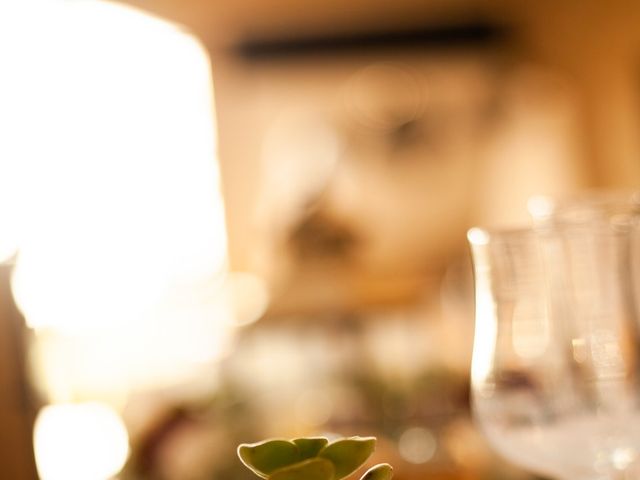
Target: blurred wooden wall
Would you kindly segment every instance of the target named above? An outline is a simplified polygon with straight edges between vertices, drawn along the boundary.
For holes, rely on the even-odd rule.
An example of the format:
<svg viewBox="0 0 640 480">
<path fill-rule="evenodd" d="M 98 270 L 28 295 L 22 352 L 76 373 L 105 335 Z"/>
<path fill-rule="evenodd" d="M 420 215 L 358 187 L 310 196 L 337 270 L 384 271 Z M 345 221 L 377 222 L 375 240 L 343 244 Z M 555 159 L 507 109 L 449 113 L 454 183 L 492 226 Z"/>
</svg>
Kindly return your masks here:
<svg viewBox="0 0 640 480">
<path fill-rule="evenodd" d="M 0 265 L 0 478 L 15 480 L 26 480 L 37 479 L 32 443 L 32 432 L 34 405 L 26 377 L 25 364 L 24 333 L 25 329 L 23 320 L 16 307 L 11 295 L 10 284 L 10 265 Z"/>
<path fill-rule="evenodd" d="M 512 2 L 502 13 L 517 26 L 528 56 L 533 60 L 554 68 L 570 76 L 575 85 L 582 111 L 582 137 L 585 162 L 591 166 L 591 183 L 593 187 L 637 187 L 640 183 L 640 27 L 640 2 L 629 0 L 610 2 L 591 0 L 568 0 L 559 2 L 547 0 L 543 1 Z"/>
</svg>

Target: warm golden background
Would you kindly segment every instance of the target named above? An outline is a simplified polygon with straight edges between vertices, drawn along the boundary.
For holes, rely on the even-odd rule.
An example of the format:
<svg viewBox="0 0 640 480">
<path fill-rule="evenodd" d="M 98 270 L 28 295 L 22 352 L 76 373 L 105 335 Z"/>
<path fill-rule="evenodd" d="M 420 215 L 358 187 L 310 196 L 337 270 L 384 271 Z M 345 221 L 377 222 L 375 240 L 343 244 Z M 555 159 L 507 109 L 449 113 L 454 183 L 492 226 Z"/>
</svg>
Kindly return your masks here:
<svg viewBox="0 0 640 480">
<path fill-rule="evenodd" d="M 632 188 L 640 185 L 640 4 L 629 1 L 497 1 L 331 0 L 305 3 L 288 0 L 237 0 L 230 2 L 186 0 L 132 0 L 124 2 L 185 27 L 197 37 L 210 56 L 215 94 L 219 159 L 231 272 L 247 272 L 262 282 L 270 301 L 256 322 L 234 329 L 234 341 L 202 378 L 179 385 L 142 389 L 118 404 L 129 432 L 131 454 L 119 479 L 249 479 L 233 453 L 237 443 L 266 437 L 323 434 L 373 434 L 379 437 L 378 459 L 394 464 L 398 480 L 425 478 L 490 480 L 532 478 L 494 457 L 469 419 L 467 382 L 473 326 L 472 287 L 464 232 L 474 224 L 506 226 L 526 222 L 526 200 L 533 194 L 567 195 L 590 188 Z M 10 265 L 0 272 L 0 476 L 16 480 L 36 478 L 30 439 L 36 408 L 47 402 L 26 370 L 30 335 L 9 294 Z"/>
</svg>

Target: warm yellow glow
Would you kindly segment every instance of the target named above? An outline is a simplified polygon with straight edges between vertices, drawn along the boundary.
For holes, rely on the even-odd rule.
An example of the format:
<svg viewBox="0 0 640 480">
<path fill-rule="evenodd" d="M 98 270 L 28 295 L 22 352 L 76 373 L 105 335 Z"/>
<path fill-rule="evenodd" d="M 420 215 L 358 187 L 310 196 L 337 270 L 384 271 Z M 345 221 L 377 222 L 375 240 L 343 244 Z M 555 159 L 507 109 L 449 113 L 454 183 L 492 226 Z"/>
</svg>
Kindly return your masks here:
<svg viewBox="0 0 640 480">
<path fill-rule="evenodd" d="M 14 295 L 29 324 L 38 333 L 41 374 L 54 384 L 59 399 L 70 400 L 73 392 L 106 390 L 117 384 L 139 386 L 155 380 L 174 380 L 223 354 L 235 313 L 226 296 L 227 248 L 223 203 L 219 186 L 211 73 L 208 57 L 201 45 L 182 29 L 131 8 L 104 1 L 21 1 L 0 3 L 0 106 L 0 257 L 16 245 L 20 246 L 13 281 Z M 248 316 L 255 316 L 264 309 L 262 296 Z"/>
<path fill-rule="evenodd" d="M 41 67 L 53 67 L 43 87 L 48 93 L 39 110 L 48 119 L 47 125 L 36 124 L 31 132 L 38 144 L 26 159 L 31 175 L 26 180 L 25 204 L 14 205 L 28 221 L 28 231 L 23 232 L 14 285 L 16 297 L 32 327 L 74 328 L 129 321 L 158 300 L 165 291 L 176 284 L 198 280 L 221 270 L 226 253 L 224 220 L 214 153 L 215 146 L 210 73 L 206 54 L 194 40 L 176 28 L 134 11 L 100 1 L 66 3 L 51 21 L 57 30 Z"/>
<path fill-rule="evenodd" d="M 475 245 L 480 246 L 489 244 L 490 236 L 487 231 L 480 228 L 475 227 L 470 229 L 467 233 L 468 240 L 473 247 Z"/>
<path fill-rule="evenodd" d="M 551 197 L 541 195 L 537 195 L 530 198 L 527 202 L 527 209 L 534 219 L 539 220 L 543 220 L 548 218 L 553 212 L 555 208 L 555 203 Z"/>
<path fill-rule="evenodd" d="M 85 329 L 76 333 L 49 329 L 39 331 L 31 352 L 37 383 L 52 401 L 61 402 L 79 401 L 97 398 L 107 400 L 115 405 L 121 405 L 129 391 L 140 389 L 159 388 L 211 376 L 211 362 L 220 358 L 228 352 L 233 333 L 227 321 L 233 315 L 220 293 L 212 287 L 168 296 L 152 311 L 138 318 L 125 329 L 116 325 L 112 328 Z"/>
<path fill-rule="evenodd" d="M 107 406 L 97 403 L 49 405 L 40 411 L 34 427 L 34 447 L 39 476 L 43 480 L 106 480 L 118 473 L 125 463 L 129 449 L 127 432 L 119 416 Z"/>
<path fill-rule="evenodd" d="M 472 359 L 472 384 L 477 387 L 481 387 L 487 380 L 491 372 L 494 360 L 497 335 L 497 316 L 496 307 L 491 297 L 491 293 L 483 290 L 477 293 L 476 298 L 476 310 L 475 329 Z"/>
<path fill-rule="evenodd" d="M 257 321 L 264 313 L 268 305 L 269 297 L 266 285 L 263 279 L 253 274 L 245 272 L 234 272 L 229 275 L 227 284 L 228 290 L 228 297 L 230 300 L 236 326 L 247 325 Z"/>
<path fill-rule="evenodd" d="M 491 267 L 489 247 L 489 234 L 483 230 L 475 228 L 469 231 L 468 236 L 472 248 L 474 268 L 475 292 L 475 327 L 472 360 L 471 381 L 477 392 L 484 387 L 489 377 L 494 362 L 495 344 L 497 337 L 497 310 L 492 291 Z"/>
</svg>

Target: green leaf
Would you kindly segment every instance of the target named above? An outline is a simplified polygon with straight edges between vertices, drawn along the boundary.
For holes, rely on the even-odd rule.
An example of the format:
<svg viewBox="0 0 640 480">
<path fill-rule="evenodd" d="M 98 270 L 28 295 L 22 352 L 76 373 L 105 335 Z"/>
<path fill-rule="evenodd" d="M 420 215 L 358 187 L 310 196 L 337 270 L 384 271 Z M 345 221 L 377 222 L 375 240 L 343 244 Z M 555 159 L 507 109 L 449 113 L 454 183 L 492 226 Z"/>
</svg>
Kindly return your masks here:
<svg viewBox="0 0 640 480">
<path fill-rule="evenodd" d="M 388 463 L 382 463 L 384 464 L 379 464 L 372 467 L 362 476 L 360 480 L 390 480 L 393 476 L 393 468 Z"/>
<path fill-rule="evenodd" d="M 317 457 L 325 458 L 331 461 L 335 468 L 335 472 L 333 480 L 339 480 L 349 475 L 359 468 L 369 457 L 375 449 L 376 437 L 352 437 L 338 440 L 328 445 L 321 450 Z"/>
<path fill-rule="evenodd" d="M 333 464 L 328 460 L 320 458 L 312 458 L 299 463 L 282 468 L 272 473 L 267 480 L 332 480 L 335 470 Z"/>
<path fill-rule="evenodd" d="M 238 448 L 237 452 L 239 457 L 244 464 L 246 466 L 260 477 L 265 478 L 274 471 L 279 469 L 300 462 L 300 453 L 298 447 L 293 442 L 286 440 L 275 439 L 251 444 L 241 444 Z"/>
<path fill-rule="evenodd" d="M 305 437 L 303 438 L 298 438 L 293 440 L 293 443 L 297 445 L 300 452 L 300 456 L 301 460 L 305 460 L 311 458 L 316 457 L 321 450 L 328 444 L 328 439 L 321 437 Z"/>
</svg>

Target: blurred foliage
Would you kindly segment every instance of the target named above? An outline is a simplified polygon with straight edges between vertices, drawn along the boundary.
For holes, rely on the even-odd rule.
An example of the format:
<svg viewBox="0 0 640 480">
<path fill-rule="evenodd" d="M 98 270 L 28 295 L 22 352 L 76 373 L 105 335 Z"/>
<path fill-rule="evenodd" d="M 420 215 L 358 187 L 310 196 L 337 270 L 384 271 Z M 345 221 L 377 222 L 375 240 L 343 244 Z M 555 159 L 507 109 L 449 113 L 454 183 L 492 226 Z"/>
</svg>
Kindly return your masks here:
<svg viewBox="0 0 640 480">
<path fill-rule="evenodd" d="M 244 465 L 260 477 L 269 480 L 342 480 L 359 469 L 374 451 L 376 441 L 375 437 L 354 437 L 337 439 L 332 442 L 323 437 L 304 437 L 291 440 L 272 439 L 252 444 L 241 444 L 238 448 L 238 455 Z M 381 464 L 373 466 L 363 475 L 361 480 L 391 480 L 393 470 L 389 464 Z"/>
</svg>

